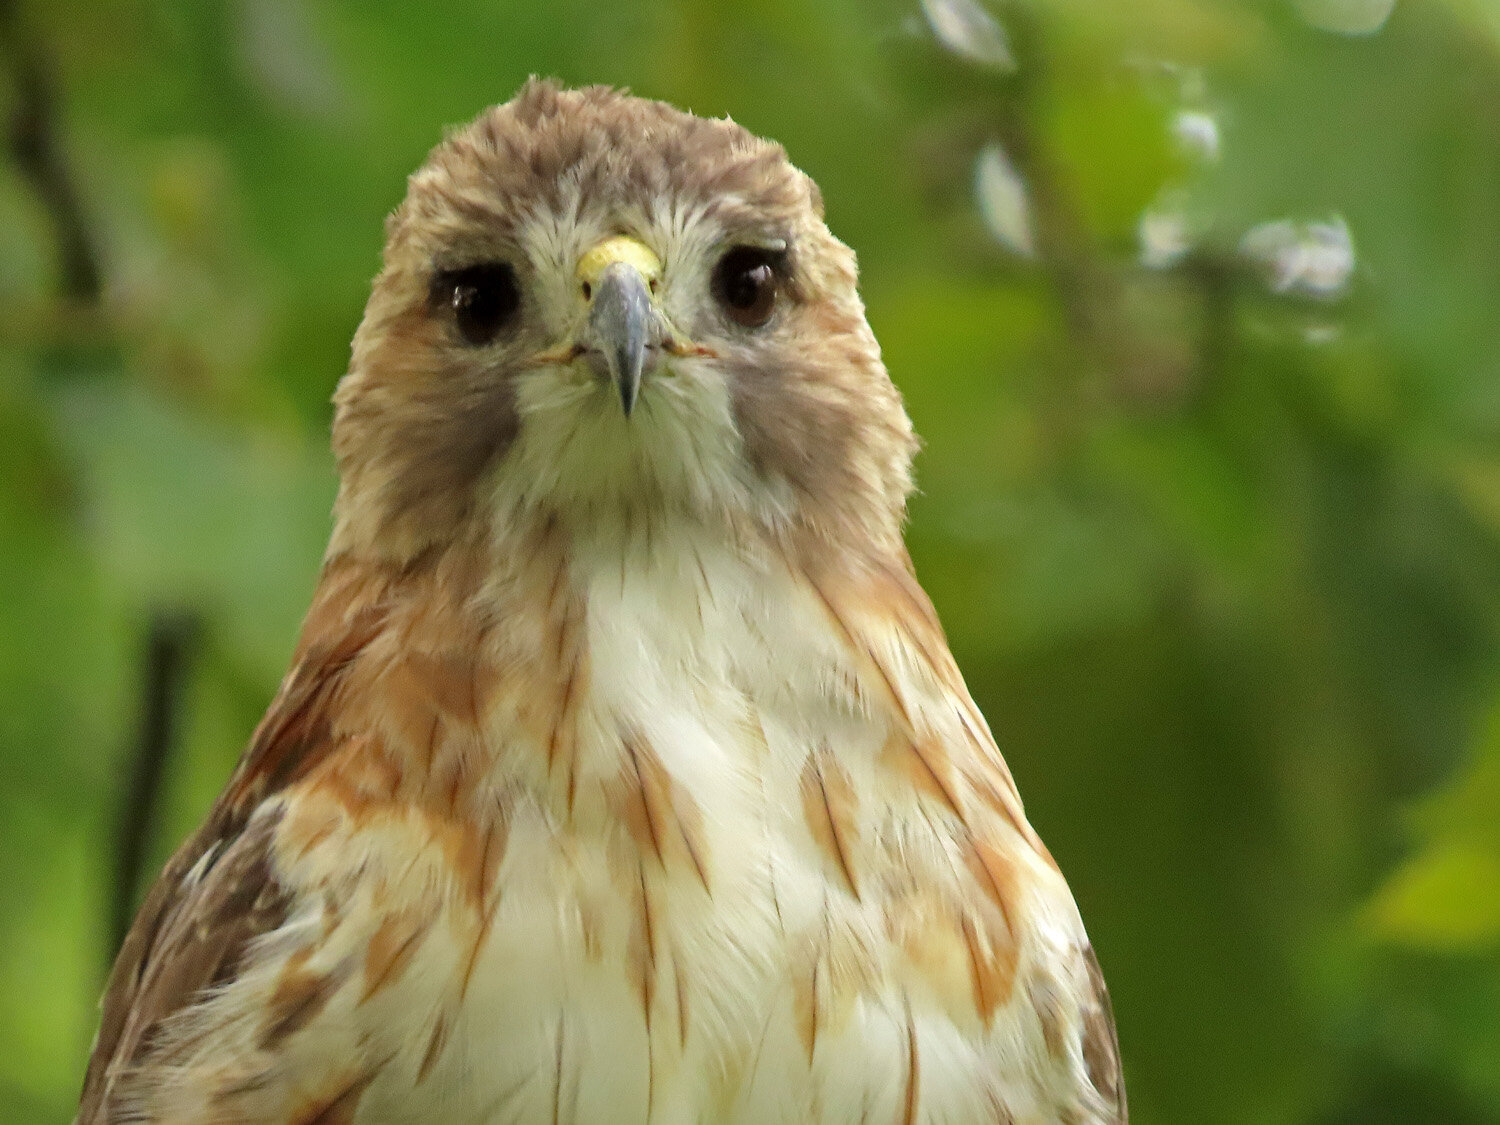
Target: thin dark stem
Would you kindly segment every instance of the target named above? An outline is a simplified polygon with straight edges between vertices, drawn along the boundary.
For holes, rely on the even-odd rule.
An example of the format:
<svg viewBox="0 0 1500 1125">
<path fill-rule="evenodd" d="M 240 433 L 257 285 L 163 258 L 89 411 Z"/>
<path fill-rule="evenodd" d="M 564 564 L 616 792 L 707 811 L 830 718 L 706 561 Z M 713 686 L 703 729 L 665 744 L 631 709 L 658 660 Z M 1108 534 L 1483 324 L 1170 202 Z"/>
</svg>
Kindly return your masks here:
<svg viewBox="0 0 1500 1125">
<path fill-rule="evenodd" d="M 187 614 L 158 614 L 152 623 L 143 659 L 139 724 L 129 762 L 129 774 L 118 813 L 110 909 L 111 959 L 122 942 L 135 912 L 159 804 L 161 784 L 176 741 L 177 719 L 189 669 L 189 659 L 198 628 L 196 620 Z"/>
<path fill-rule="evenodd" d="M 15 0 L 0 0 L 0 55 L 10 73 L 15 98 L 6 136 L 8 154 L 38 197 L 53 228 L 58 258 L 58 284 L 63 297 L 81 304 L 96 304 L 102 292 L 102 277 L 97 249 L 61 146 L 56 83 L 41 50 L 25 34 Z"/>
<path fill-rule="evenodd" d="M 1039 136 L 1036 121 L 1048 76 L 1046 47 L 1041 16 L 1019 5 L 1008 13 L 1007 25 L 1022 65 L 1011 80 L 996 123 L 999 138 L 1027 188 L 1033 215 L 1039 260 L 1056 294 L 1071 337 L 1087 349 L 1101 329 L 1100 301 L 1113 298 L 1108 281 L 1095 264 L 1095 248 L 1091 245 L 1064 176 Z"/>
</svg>

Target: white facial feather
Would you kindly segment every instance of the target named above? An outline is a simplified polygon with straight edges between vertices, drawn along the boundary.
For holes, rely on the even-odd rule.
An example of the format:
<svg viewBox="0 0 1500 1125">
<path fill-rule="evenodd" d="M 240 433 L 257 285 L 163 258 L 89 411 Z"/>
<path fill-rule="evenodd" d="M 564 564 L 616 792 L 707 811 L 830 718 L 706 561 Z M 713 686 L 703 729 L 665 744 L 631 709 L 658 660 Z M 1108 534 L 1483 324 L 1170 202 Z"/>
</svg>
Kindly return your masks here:
<svg viewBox="0 0 1500 1125">
<path fill-rule="evenodd" d="M 516 406 L 521 425 L 515 443 L 495 475 L 497 522 L 503 528 L 541 507 L 559 512 L 583 539 L 611 527 L 616 537 L 670 513 L 720 523 L 726 513 L 738 513 L 759 527 L 783 527 L 791 521 L 794 503 L 784 483 L 755 473 L 747 461 L 723 367 L 708 360 L 668 356 L 645 376 L 636 410 L 626 418 L 614 390 L 582 360 L 536 368 L 516 377 Z M 704 324 L 714 317 L 709 279 L 717 252 L 722 254 L 725 234 L 691 208 L 660 212 L 640 236 L 662 258 L 663 274 L 656 297 L 671 326 Z M 524 225 L 524 250 L 536 274 L 538 314 L 550 339 L 568 341 L 587 311 L 573 272 L 579 258 L 608 232 L 604 223 L 565 208 Z"/>
</svg>

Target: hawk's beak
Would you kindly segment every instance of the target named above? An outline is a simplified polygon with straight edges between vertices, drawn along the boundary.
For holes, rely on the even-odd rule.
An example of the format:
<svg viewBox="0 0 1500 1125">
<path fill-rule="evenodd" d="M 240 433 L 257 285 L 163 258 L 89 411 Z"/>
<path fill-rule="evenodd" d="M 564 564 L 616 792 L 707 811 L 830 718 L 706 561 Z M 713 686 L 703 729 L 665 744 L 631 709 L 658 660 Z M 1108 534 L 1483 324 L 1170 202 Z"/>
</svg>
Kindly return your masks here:
<svg viewBox="0 0 1500 1125">
<path fill-rule="evenodd" d="M 577 274 L 581 289 L 590 307 L 582 341 L 583 351 L 593 357 L 617 389 L 625 415 L 630 416 L 637 398 L 643 374 L 657 361 L 663 335 L 663 324 L 653 301 L 653 286 L 660 279 L 661 263 L 654 253 L 637 239 L 621 236 L 609 239 L 590 250 L 579 263 Z"/>
</svg>

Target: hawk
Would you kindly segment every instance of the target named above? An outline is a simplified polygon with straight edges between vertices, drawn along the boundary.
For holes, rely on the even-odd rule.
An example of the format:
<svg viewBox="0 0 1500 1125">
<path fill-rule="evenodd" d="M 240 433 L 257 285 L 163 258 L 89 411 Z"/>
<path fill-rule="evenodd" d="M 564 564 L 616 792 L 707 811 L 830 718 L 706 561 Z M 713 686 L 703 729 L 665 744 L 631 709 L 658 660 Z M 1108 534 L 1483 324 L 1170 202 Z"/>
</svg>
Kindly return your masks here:
<svg viewBox="0 0 1500 1125">
<path fill-rule="evenodd" d="M 536 80 L 435 147 L 388 223 L 384 258 L 337 395 L 332 441 L 341 477 L 331 541 L 290 670 L 218 801 L 151 890 L 113 968 L 82 1095 L 80 1123 L 852 1123 L 1125 1123 L 1125 1100 L 1107 992 L 1066 882 L 1024 815 L 1015 784 L 959 672 L 902 543 L 915 437 L 861 308 L 853 254 L 826 229 L 818 188 L 777 147 L 737 126 L 601 87 L 573 90 Z"/>
</svg>

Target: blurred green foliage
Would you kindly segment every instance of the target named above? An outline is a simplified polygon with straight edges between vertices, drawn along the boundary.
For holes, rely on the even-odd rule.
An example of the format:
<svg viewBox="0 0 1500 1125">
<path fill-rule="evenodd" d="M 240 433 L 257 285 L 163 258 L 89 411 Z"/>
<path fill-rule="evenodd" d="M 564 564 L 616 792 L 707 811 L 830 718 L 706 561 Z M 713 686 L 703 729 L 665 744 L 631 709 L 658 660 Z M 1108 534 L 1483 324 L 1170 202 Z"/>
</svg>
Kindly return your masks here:
<svg viewBox="0 0 1500 1125">
<path fill-rule="evenodd" d="M 48 126 L 80 204 L 75 230 L 104 279 L 98 299 L 58 270 L 69 222 L 23 158 L 0 168 L 0 985 L 0 1120 L 67 1120 L 92 1030 L 107 950 L 114 839 L 151 620 L 188 609 L 203 620 L 151 864 L 201 816 L 276 684 L 316 572 L 335 483 L 326 444 L 328 401 L 378 257 L 382 219 L 441 128 L 507 96 L 529 72 L 621 84 L 777 137 L 822 185 L 833 229 L 860 252 L 871 318 L 926 443 L 912 515 L 912 552 L 1039 825 L 1072 880 L 1112 984 L 1137 1122 L 1500 1122 L 1500 10 L 1481 0 L 1005 0 L 992 14 L 959 0 L 818 0 L 395 4 L 378 0 L 35 0 L 0 4 L 1 111 L 25 117 L 40 85 L 57 95 Z"/>
</svg>

